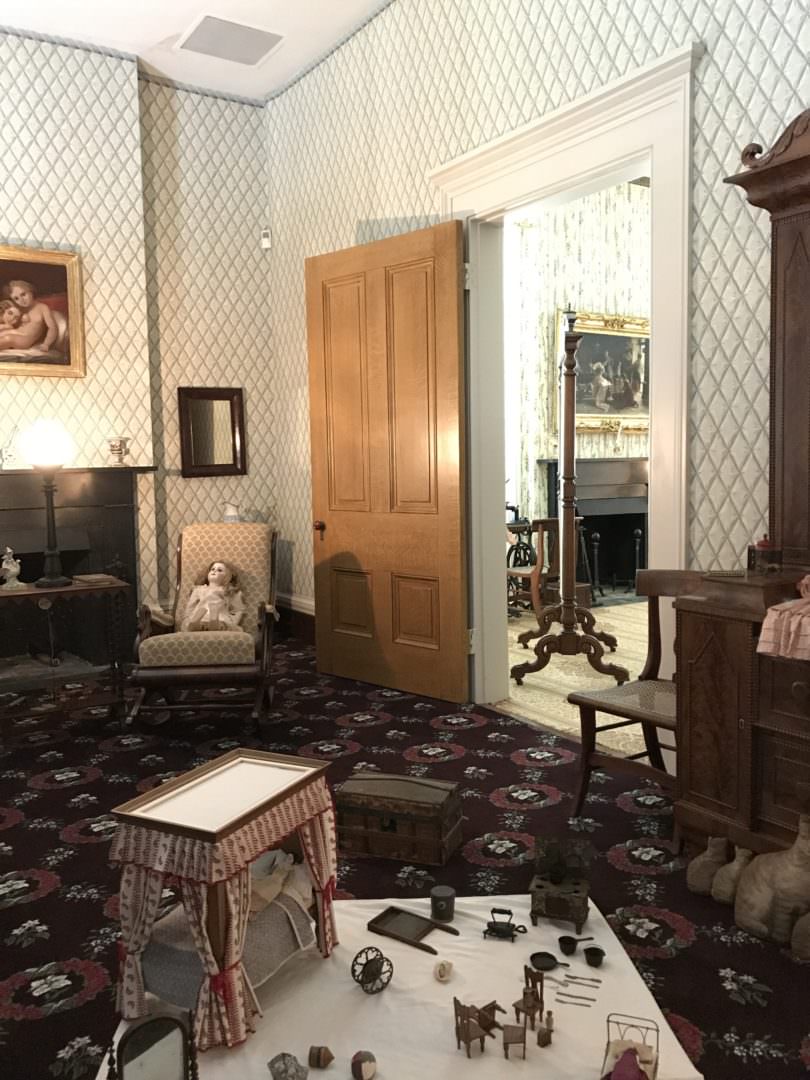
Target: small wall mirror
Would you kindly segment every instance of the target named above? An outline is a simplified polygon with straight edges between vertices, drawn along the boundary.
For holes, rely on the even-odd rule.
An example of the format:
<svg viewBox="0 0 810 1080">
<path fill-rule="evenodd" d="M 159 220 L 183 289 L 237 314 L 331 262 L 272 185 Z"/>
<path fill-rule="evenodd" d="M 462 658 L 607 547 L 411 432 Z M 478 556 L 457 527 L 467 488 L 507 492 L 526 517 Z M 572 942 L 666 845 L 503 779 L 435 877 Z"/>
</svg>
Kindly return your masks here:
<svg viewBox="0 0 810 1080">
<path fill-rule="evenodd" d="M 157 1015 L 149 1018 L 127 1030 L 118 1043 L 116 1080 L 186 1080 L 197 1071 L 192 1071 L 193 1053 L 190 1046 L 187 1026 L 179 1019 L 166 1015 Z M 109 1068 L 107 1080 L 111 1080 Z"/>
<path fill-rule="evenodd" d="M 184 477 L 216 476 L 245 474 L 247 470 L 243 394 L 242 388 L 216 388 L 178 387 L 178 397 L 181 449 L 181 472 Z"/>
</svg>

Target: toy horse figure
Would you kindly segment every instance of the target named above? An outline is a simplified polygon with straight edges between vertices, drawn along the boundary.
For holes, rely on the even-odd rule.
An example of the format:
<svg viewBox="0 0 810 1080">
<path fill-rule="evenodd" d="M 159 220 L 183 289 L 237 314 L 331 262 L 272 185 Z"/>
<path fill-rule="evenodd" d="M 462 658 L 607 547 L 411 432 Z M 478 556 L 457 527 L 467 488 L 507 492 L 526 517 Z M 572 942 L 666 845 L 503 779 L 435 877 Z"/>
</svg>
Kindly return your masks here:
<svg viewBox="0 0 810 1080">
<path fill-rule="evenodd" d="M 771 938 L 781 944 L 789 943 L 795 923 L 810 910 L 810 815 L 802 814 L 799 818 L 799 831 L 794 843 L 789 850 L 758 855 L 743 871 L 737 887 L 735 903 L 735 923 L 742 929 L 758 937 Z"/>
</svg>

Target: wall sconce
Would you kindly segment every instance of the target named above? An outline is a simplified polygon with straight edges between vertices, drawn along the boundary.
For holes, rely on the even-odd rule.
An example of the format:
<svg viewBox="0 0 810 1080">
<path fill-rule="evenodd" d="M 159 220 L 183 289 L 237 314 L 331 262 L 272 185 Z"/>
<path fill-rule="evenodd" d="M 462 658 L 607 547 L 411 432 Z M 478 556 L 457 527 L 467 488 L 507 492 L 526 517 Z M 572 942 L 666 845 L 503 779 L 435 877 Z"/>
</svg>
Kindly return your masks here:
<svg viewBox="0 0 810 1080">
<path fill-rule="evenodd" d="M 71 461 L 75 452 L 75 443 L 60 422 L 52 420 L 39 419 L 19 437 L 22 454 L 35 471 L 42 474 L 46 508 L 46 545 L 44 551 L 43 575 L 33 583 L 38 588 L 57 588 L 71 585 L 72 579 L 63 575 L 60 554 L 56 538 L 54 499 L 56 472 Z"/>
</svg>

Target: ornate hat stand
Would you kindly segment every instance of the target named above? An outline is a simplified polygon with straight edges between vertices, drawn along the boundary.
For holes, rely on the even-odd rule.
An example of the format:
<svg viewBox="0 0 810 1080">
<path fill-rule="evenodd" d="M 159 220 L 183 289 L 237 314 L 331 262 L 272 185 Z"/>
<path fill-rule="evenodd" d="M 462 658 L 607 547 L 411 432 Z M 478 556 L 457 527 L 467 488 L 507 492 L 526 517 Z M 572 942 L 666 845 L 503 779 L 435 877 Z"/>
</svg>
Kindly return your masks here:
<svg viewBox="0 0 810 1080">
<path fill-rule="evenodd" d="M 534 648 L 536 660 L 511 667 L 511 675 L 520 686 L 526 673 L 539 671 L 548 664 L 553 654 L 570 655 L 585 654 L 592 667 L 600 673 L 612 675 L 620 685 L 629 680 L 629 673 L 625 668 L 604 661 L 604 644 L 614 651 L 617 641 L 614 636 L 596 630 L 594 616 L 590 610 L 576 604 L 576 552 L 577 548 L 575 446 L 576 435 L 575 412 L 576 378 L 577 371 L 576 352 L 583 335 L 574 332 L 575 312 L 567 311 L 565 315 L 567 322 L 565 337 L 565 355 L 562 365 L 562 423 L 560 552 L 561 556 L 560 589 L 560 603 L 544 609 L 539 616 L 539 630 L 541 635 Z M 553 623 L 561 623 L 561 631 L 549 632 Z"/>
</svg>

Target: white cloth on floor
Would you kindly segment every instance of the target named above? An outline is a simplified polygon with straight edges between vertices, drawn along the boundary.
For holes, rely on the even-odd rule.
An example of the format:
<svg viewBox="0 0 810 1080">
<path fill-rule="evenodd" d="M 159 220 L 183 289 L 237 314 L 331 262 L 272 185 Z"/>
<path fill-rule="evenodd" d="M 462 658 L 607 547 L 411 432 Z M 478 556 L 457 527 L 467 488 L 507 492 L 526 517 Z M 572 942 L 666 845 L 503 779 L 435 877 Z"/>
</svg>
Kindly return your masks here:
<svg viewBox="0 0 810 1080">
<path fill-rule="evenodd" d="M 461 932 L 458 937 L 436 928 L 423 941 L 438 952 L 436 956 L 366 930 L 366 923 L 390 904 L 430 916 L 428 899 L 337 901 L 335 906 L 341 944 L 326 961 L 313 952 L 298 954 L 258 992 L 264 1015 L 244 1045 L 230 1050 L 215 1048 L 200 1056 L 200 1080 L 227 1080 L 265 1074 L 267 1060 L 284 1050 L 306 1063 L 309 1045 L 327 1045 L 335 1056 L 336 1076 L 348 1076 L 350 1057 L 359 1049 L 371 1050 L 378 1059 L 378 1076 L 399 1080 L 468 1080 L 473 1072 L 477 1080 L 504 1080 L 506 1069 L 500 1032 L 486 1042 L 483 1056 L 476 1043 L 469 1062 L 463 1049 L 455 1048 L 453 997 L 474 1005 L 497 999 L 512 1015 L 498 1015 L 502 1023 L 515 1021 L 510 1007 L 521 995 L 524 965 L 536 950 L 558 951 L 557 936 L 574 933 L 570 923 L 541 919 L 536 928 L 530 924 L 528 895 L 457 898 L 453 927 Z M 558 983 L 545 982 L 545 1008 L 553 1010 L 555 1028 L 551 1047 L 538 1048 L 535 1033 L 528 1031 L 526 1061 L 513 1047 L 507 1069 L 516 1079 L 542 1076 L 544 1080 L 599 1080 L 606 1043 L 606 1016 L 614 1010 L 656 1020 L 661 1030 L 659 1080 L 700 1080 L 700 1074 L 688 1059 L 638 972 L 594 903 L 583 931 L 607 952 L 600 969 L 588 967 L 580 950 L 570 958 L 570 974 L 602 978 L 597 990 L 570 987 L 572 993 L 598 999 L 580 1006 L 555 1002 Z M 350 969 L 353 957 L 365 946 L 376 946 L 394 963 L 391 985 L 376 995 L 366 995 L 352 979 Z M 515 923 L 524 923 L 529 931 L 513 942 L 482 938 L 493 905 L 512 909 Z M 432 974 L 439 958 L 453 961 L 453 975 L 448 983 L 439 983 Z M 560 966 L 552 976 L 562 979 L 567 971 Z"/>
</svg>

